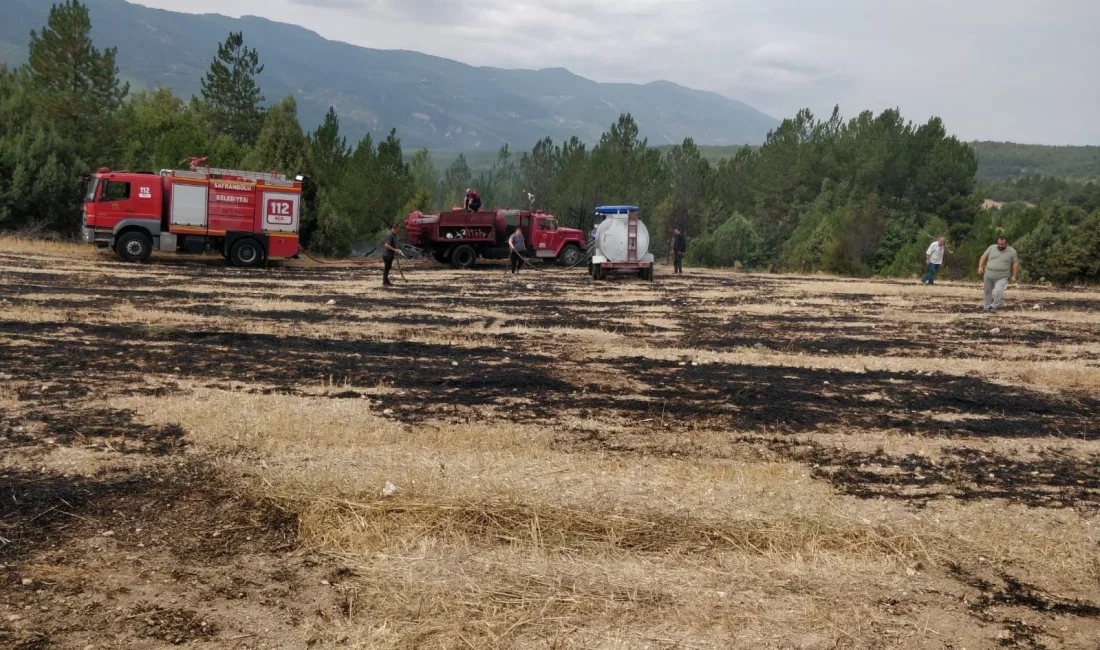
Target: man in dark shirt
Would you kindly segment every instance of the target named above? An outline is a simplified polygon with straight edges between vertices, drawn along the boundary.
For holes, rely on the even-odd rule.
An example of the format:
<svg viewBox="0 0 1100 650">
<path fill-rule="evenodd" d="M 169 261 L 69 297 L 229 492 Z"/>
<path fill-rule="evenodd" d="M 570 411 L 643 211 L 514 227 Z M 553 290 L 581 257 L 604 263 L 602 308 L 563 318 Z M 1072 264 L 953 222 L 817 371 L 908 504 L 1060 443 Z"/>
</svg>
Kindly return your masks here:
<svg viewBox="0 0 1100 650">
<path fill-rule="evenodd" d="M 393 286 L 389 279 L 389 274 L 396 255 L 401 254 L 404 258 L 404 253 L 397 248 L 397 233 L 399 228 L 399 224 L 393 224 L 385 237 L 383 244 L 383 261 L 384 265 L 383 282 L 383 287 L 388 287 Z"/>
<path fill-rule="evenodd" d="M 523 233 L 518 225 L 508 240 L 510 251 L 510 269 L 513 274 L 517 273 L 523 262 L 521 255 L 525 248 L 525 243 Z"/>
<path fill-rule="evenodd" d="M 674 230 L 675 237 L 673 245 L 674 263 L 674 274 L 682 274 L 682 260 L 686 250 L 686 239 L 683 233 L 678 228 Z"/>
<path fill-rule="evenodd" d="M 479 194 L 475 190 L 467 188 L 464 206 L 467 212 L 479 212 L 481 205 L 481 200 Z"/>
</svg>

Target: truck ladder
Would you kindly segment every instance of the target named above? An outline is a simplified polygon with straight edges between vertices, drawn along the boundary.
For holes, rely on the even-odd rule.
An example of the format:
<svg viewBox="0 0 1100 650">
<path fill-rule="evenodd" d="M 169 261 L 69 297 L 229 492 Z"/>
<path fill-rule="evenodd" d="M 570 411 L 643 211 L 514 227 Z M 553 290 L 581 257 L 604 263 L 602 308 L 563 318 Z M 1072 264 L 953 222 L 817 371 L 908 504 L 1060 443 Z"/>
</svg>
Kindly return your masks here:
<svg viewBox="0 0 1100 650">
<path fill-rule="evenodd" d="M 628 251 L 627 262 L 637 262 L 637 243 L 638 221 L 638 216 L 637 212 L 630 212 L 628 216 L 628 230 L 627 237 Z"/>
<path fill-rule="evenodd" d="M 206 167 L 201 167 L 197 170 L 213 175 L 224 175 L 237 176 L 253 180 L 278 181 L 287 181 L 286 175 L 275 173 L 258 172 Z"/>
</svg>

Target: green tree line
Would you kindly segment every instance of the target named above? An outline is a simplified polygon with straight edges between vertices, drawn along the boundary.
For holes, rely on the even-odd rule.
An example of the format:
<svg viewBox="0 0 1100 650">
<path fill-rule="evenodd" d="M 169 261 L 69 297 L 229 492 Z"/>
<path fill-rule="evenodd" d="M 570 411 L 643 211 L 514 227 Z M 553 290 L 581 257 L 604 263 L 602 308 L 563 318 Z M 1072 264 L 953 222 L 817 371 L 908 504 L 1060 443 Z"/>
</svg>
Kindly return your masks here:
<svg viewBox="0 0 1100 650">
<path fill-rule="evenodd" d="M 1004 180 L 1037 175 L 1079 179 L 1095 178 L 1100 177 L 1100 146 L 1063 146 L 1033 145 L 1005 142 L 980 141 L 972 143 L 979 156 L 979 166 L 978 177 L 979 181 Z"/>
<path fill-rule="evenodd" d="M 426 149 L 406 157 L 396 131 L 350 143 L 341 134 L 339 115 L 333 108 L 313 131 L 303 130 L 293 96 L 267 104 L 256 79 L 264 73 L 261 54 L 248 47 L 241 33 L 230 34 L 214 53 L 199 96 L 184 100 L 163 89 L 133 93 L 119 80 L 114 49 L 98 50 L 91 41 L 91 17 L 79 0 L 68 0 L 52 8 L 47 26 L 30 34 L 28 63 L 17 70 L 0 69 L 0 228 L 74 231 L 80 222 L 81 176 L 96 167 L 154 170 L 177 167 L 189 156 L 207 156 L 212 165 L 309 175 L 303 194 L 302 237 L 310 251 L 345 255 L 412 210 L 433 211 L 461 205 L 465 189 L 477 188 L 486 207 L 531 207 L 555 213 L 563 223 L 587 229 L 597 204 L 628 203 L 640 205 L 658 257 L 665 257 L 675 227 L 688 233 L 690 264 L 857 275 L 912 276 L 922 270 L 925 247 L 942 232 L 954 248 L 944 272 L 950 277 L 972 277 L 978 257 L 1000 232 L 1011 236 L 1032 279 L 1071 282 L 1100 280 L 1100 216 L 1095 209 L 1095 186 L 1054 186 L 1065 200 L 1045 202 L 1033 208 L 982 211 L 983 189 L 976 181 L 978 159 L 972 146 L 950 135 L 939 117 L 914 125 L 893 109 L 844 119 L 837 108 L 824 120 L 804 109 L 771 132 L 762 146 L 734 149 L 716 162 L 689 138 L 672 147 L 650 147 L 630 114 L 621 115 L 596 142 L 542 140 L 518 154 L 505 144 L 490 163 L 474 170 L 462 154 L 440 170 Z M 1046 189 L 1051 181 L 1020 179 L 1010 189 L 1026 194 L 1032 182 Z"/>
<path fill-rule="evenodd" d="M 1100 184 L 1093 180 L 1085 181 L 1048 176 L 1036 175 L 1007 180 L 981 182 L 980 187 L 982 192 L 987 198 L 1005 203 L 1022 202 L 1040 205 L 1067 205 L 1081 208 L 1087 212 L 1093 212 L 1100 204 Z"/>
</svg>

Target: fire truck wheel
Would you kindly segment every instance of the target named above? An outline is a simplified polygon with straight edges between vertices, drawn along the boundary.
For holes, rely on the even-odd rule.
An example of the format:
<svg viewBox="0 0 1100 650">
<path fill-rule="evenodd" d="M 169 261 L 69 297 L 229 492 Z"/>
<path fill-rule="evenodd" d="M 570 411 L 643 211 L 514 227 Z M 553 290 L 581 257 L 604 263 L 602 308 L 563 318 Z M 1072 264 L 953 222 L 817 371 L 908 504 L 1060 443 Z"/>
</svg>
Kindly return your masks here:
<svg viewBox="0 0 1100 650">
<path fill-rule="evenodd" d="M 143 232 L 137 231 L 129 231 L 121 235 L 116 242 L 115 249 L 117 254 L 122 260 L 132 263 L 140 263 L 148 260 L 151 255 L 152 249 L 152 243 L 150 237 Z"/>
<path fill-rule="evenodd" d="M 578 265 L 582 259 L 582 254 L 580 248 L 573 244 L 569 244 L 564 246 L 558 259 L 561 264 L 568 267 L 572 267 Z"/>
<path fill-rule="evenodd" d="M 442 252 L 433 252 L 433 257 L 438 263 L 443 264 L 448 263 L 448 258 L 446 254 Z"/>
<path fill-rule="evenodd" d="M 235 241 L 230 250 L 230 261 L 234 266 L 249 267 L 255 267 L 260 265 L 264 258 L 264 254 L 262 245 L 254 239 L 246 238 Z"/>
<path fill-rule="evenodd" d="M 473 266 L 477 256 L 475 250 L 470 245 L 462 245 L 453 250 L 451 254 L 451 261 L 454 267 L 458 269 L 468 269 Z"/>
</svg>

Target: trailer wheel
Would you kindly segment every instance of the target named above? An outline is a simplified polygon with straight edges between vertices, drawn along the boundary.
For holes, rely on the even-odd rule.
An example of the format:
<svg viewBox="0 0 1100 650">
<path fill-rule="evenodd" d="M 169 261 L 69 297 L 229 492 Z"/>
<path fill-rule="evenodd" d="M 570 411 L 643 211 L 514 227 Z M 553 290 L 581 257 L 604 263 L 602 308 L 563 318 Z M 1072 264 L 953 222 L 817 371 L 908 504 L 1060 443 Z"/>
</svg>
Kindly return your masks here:
<svg viewBox="0 0 1100 650">
<path fill-rule="evenodd" d="M 569 244 L 564 246 L 558 258 L 559 263 L 568 267 L 573 267 L 579 264 L 582 259 L 582 254 L 580 248 L 573 244 Z"/>
<path fill-rule="evenodd" d="M 229 257 L 230 263 L 236 266 L 247 267 L 257 267 L 263 262 L 264 256 L 263 246 L 256 240 L 249 238 L 238 239 L 231 247 Z"/>
<path fill-rule="evenodd" d="M 132 230 L 122 234 L 116 242 L 115 247 L 116 254 L 124 261 L 132 263 L 140 263 L 148 260 L 152 252 L 152 243 L 151 239 L 148 235 L 140 231 Z"/>
<path fill-rule="evenodd" d="M 457 269 L 468 269 L 473 266 L 477 256 L 475 250 L 470 245 L 461 245 L 452 251 L 451 256 L 451 263 Z"/>
</svg>

